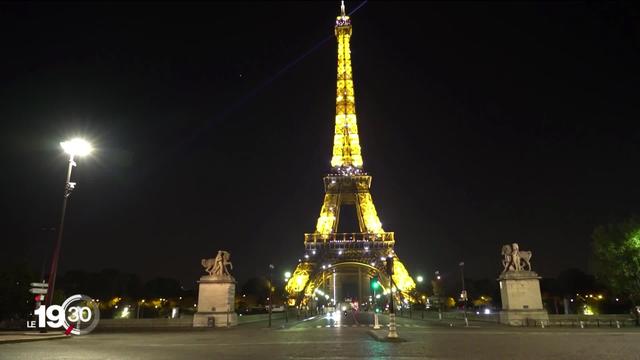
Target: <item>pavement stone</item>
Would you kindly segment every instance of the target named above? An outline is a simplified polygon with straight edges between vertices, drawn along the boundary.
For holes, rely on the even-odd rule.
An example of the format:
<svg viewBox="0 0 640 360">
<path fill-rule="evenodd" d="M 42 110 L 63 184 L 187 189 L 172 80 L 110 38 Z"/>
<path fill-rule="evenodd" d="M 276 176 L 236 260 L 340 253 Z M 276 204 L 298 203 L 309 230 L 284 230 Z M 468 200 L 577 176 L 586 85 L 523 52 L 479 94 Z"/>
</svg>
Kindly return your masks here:
<svg viewBox="0 0 640 360">
<path fill-rule="evenodd" d="M 50 341 L 4 344 L 0 346 L 0 359 L 24 360 L 39 359 L 65 360 L 86 359 L 131 359 L 148 360 L 181 359 L 337 359 L 516 359 L 520 360 L 559 359 L 640 359 L 640 329 L 522 328 L 477 324 L 472 327 L 442 325 L 402 318 L 398 318 L 398 332 L 404 342 L 395 343 L 380 341 L 386 334 L 386 326 L 377 331 L 372 331 L 373 317 L 369 312 L 346 316 L 317 316 L 280 327 L 267 328 L 266 322 L 226 329 L 214 329 L 207 331 L 155 331 L 126 333 L 108 332 L 71 337 L 66 341 Z M 380 324 L 387 325 L 387 316 L 380 316 Z"/>
</svg>

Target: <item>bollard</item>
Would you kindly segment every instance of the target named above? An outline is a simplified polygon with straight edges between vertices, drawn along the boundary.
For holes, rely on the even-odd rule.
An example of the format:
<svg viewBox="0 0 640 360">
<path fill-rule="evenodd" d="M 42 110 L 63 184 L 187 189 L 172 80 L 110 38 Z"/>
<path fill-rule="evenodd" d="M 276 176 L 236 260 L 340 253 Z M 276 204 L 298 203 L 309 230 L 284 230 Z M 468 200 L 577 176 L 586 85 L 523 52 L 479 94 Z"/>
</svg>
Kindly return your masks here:
<svg viewBox="0 0 640 360">
<path fill-rule="evenodd" d="M 373 329 L 380 329 L 381 327 L 379 323 L 378 314 L 376 313 L 374 313 L 374 324 Z"/>
<path fill-rule="evenodd" d="M 464 318 L 465 322 L 465 326 L 468 327 L 469 326 L 468 319 L 467 317 Z"/>
<path fill-rule="evenodd" d="M 545 328 L 544 320 L 541 320 L 540 325 L 541 323 L 541 328 L 545 329 L 543 328 Z"/>
<path fill-rule="evenodd" d="M 389 332 L 387 337 L 390 338 L 398 338 L 398 332 L 397 334 L 396 324 L 395 313 L 390 313 L 389 316 L 389 321 L 390 319 L 389 326 Z"/>
<path fill-rule="evenodd" d="M 580 326 L 583 330 L 584 328 L 584 322 L 582 321 L 580 321 Z"/>
<path fill-rule="evenodd" d="M 616 321 L 616 326 L 619 330 L 620 326 L 620 323 L 617 319 Z"/>
</svg>

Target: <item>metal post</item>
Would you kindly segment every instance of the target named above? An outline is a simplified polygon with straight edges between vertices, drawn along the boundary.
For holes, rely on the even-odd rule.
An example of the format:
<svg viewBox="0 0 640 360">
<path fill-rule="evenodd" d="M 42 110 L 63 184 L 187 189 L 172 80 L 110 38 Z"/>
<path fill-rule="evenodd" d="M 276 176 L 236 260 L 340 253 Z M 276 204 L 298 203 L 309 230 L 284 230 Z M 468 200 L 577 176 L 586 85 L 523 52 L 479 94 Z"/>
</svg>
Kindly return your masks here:
<svg viewBox="0 0 640 360">
<path fill-rule="evenodd" d="M 387 336 L 389 338 L 398 338 L 398 335 L 396 327 L 396 322 L 394 304 L 394 293 L 393 291 L 394 287 L 393 276 L 392 278 L 393 272 L 393 257 L 389 256 L 387 259 L 387 271 L 390 281 L 390 301 L 389 328 L 389 332 Z"/>
<path fill-rule="evenodd" d="M 409 302 L 409 317 L 411 320 L 412 316 L 412 304 L 410 300 Z"/>
<path fill-rule="evenodd" d="M 268 302 L 269 309 L 268 314 L 268 327 L 270 328 L 272 325 L 272 270 L 274 269 L 274 265 L 273 264 L 269 264 L 269 290 L 268 295 L 269 293 Z"/>
<path fill-rule="evenodd" d="M 462 288 L 463 302 L 463 309 L 464 315 L 465 325 L 468 326 L 468 321 L 466 308 L 467 296 L 465 288 L 464 269 L 464 262 L 460 262 L 459 264 L 461 271 Z"/>
<path fill-rule="evenodd" d="M 35 306 L 34 310 L 38 310 L 36 309 L 40 308 L 42 301 L 46 299 L 42 298 L 45 296 L 43 295 L 38 295 L 38 300 L 35 302 Z M 46 327 L 39 330 L 40 333 L 46 333 Z M 35 311 L 34 312 L 32 320 L 35 320 Z"/>
<path fill-rule="evenodd" d="M 372 296 L 373 308 L 375 314 L 376 306 L 376 294 L 375 287 L 373 287 L 373 298 Z"/>
<path fill-rule="evenodd" d="M 435 271 L 435 282 L 438 286 L 438 291 L 437 295 L 438 303 L 438 316 L 439 320 L 442 320 L 443 316 L 442 315 L 443 302 L 442 293 L 442 285 L 440 273 L 439 271 Z M 434 296 L 435 294 L 435 289 L 434 291 Z"/>
<path fill-rule="evenodd" d="M 398 335 L 396 326 L 396 322 L 394 304 L 393 297 L 394 299 L 393 288 L 393 281 L 391 278 L 390 284 L 391 282 L 390 291 L 390 300 L 389 329 L 388 338 L 398 338 Z"/>
<path fill-rule="evenodd" d="M 49 307 L 52 303 L 55 286 L 56 276 L 63 232 L 65 215 L 68 199 L 73 189 L 75 184 L 70 182 L 72 169 L 75 164 L 73 155 L 70 155 L 68 168 L 65 185 L 63 200 L 60 223 L 58 231 L 58 234 L 52 258 L 51 266 L 48 283 L 49 284 L 48 291 L 46 295 L 46 306 Z"/>
</svg>

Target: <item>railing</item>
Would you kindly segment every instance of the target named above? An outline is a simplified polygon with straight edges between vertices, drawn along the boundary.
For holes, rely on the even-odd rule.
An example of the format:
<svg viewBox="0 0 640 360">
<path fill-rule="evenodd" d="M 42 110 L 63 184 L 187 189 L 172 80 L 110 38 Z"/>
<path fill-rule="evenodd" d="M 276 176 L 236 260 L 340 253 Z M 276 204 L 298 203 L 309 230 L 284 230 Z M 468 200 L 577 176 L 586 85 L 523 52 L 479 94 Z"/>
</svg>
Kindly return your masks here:
<svg viewBox="0 0 640 360">
<path fill-rule="evenodd" d="M 383 232 L 381 233 L 333 233 L 329 234 L 309 233 L 305 233 L 305 242 L 320 242 L 337 241 L 342 242 L 353 241 L 360 242 L 367 241 L 371 242 L 376 241 L 394 241 L 394 232 Z"/>
<path fill-rule="evenodd" d="M 549 321 L 547 325 L 565 327 L 578 327 L 582 328 L 589 327 L 624 327 L 635 326 L 635 319 L 626 314 L 611 314 L 589 315 L 576 315 L 578 314 L 563 315 L 549 314 Z M 535 324 L 526 324 L 529 326 L 540 326 L 539 321 Z"/>
<path fill-rule="evenodd" d="M 394 232 L 385 232 L 383 233 L 333 233 L 324 235 L 316 233 L 308 233 L 304 235 L 305 241 L 305 246 L 308 250 L 312 250 L 320 248 L 343 248 L 370 249 L 389 248 L 394 246 Z"/>
<path fill-rule="evenodd" d="M 626 314 L 602 314 L 598 315 L 560 314 L 548 314 L 548 320 L 535 319 L 531 318 L 523 319 L 520 326 L 525 327 L 557 327 L 590 328 L 618 328 L 635 327 L 636 323 L 635 319 Z M 397 312 L 398 316 L 405 317 L 411 317 L 415 319 L 432 320 L 457 320 L 462 321 L 465 315 L 460 311 L 444 311 L 439 314 L 437 311 L 429 310 L 425 311 L 421 310 L 413 310 L 413 315 L 407 308 Z M 499 313 L 495 312 L 488 314 L 478 314 L 471 309 L 467 314 L 469 321 L 500 323 Z"/>
</svg>

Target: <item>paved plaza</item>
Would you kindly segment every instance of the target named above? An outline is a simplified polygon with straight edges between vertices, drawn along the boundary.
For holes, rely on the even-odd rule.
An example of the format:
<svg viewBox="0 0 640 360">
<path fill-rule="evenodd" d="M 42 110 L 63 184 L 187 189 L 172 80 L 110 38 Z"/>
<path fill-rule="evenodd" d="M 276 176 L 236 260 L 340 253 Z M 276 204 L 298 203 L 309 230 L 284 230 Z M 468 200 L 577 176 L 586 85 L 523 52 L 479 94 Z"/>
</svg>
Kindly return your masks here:
<svg viewBox="0 0 640 360">
<path fill-rule="evenodd" d="M 567 359 L 640 359 L 640 331 L 635 328 L 613 329 L 541 328 L 512 328 L 489 323 L 474 322 L 467 328 L 463 324 L 402 318 L 398 319 L 400 336 L 406 341 L 397 343 L 378 341 L 372 334 L 373 315 L 369 313 L 362 313 L 355 316 L 341 314 L 335 317 L 317 316 L 301 321 L 284 322 L 276 321 L 272 329 L 268 329 L 265 322 L 246 324 L 230 329 L 112 332 L 97 332 L 84 336 L 65 339 L 0 345 L 0 359 L 316 359 Z M 387 316 L 381 316 L 382 324 L 388 321 Z"/>
</svg>

